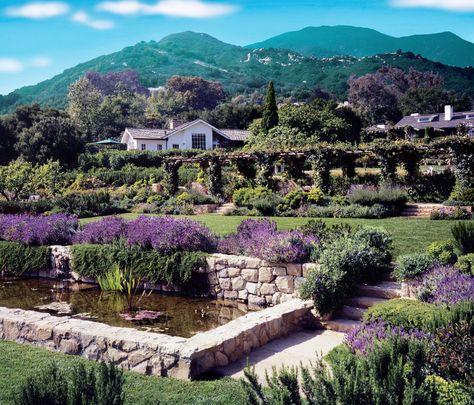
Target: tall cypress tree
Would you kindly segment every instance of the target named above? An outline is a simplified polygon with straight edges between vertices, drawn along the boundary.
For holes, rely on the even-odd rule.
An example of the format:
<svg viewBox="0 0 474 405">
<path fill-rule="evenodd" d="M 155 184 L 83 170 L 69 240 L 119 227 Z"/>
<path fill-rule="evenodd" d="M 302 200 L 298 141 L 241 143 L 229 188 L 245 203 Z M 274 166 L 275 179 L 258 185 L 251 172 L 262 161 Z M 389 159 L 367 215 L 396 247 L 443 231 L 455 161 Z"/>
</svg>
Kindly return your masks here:
<svg viewBox="0 0 474 405">
<path fill-rule="evenodd" d="M 278 111 L 276 100 L 274 85 L 272 81 L 270 81 L 264 106 L 262 118 L 262 128 L 266 133 L 272 128 L 278 125 L 279 120 Z"/>
</svg>

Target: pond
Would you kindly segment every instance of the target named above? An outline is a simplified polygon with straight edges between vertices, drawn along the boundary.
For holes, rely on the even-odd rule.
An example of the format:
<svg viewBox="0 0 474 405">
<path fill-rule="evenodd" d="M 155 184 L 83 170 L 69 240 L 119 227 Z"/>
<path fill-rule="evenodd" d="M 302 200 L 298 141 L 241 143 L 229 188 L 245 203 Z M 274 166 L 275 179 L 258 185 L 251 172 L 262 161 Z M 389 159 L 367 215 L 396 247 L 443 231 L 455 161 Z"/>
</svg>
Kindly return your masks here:
<svg viewBox="0 0 474 405">
<path fill-rule="evenodd" d="M 38 311 L 37 307 L 53 303 L 70 303 L 70 316 L 105 323 L 113 326 L 130 327 L 151 332 L 162 333 L 175 336 L 190 337 L 198 333 L 213 329 L 247 313 L 248 308 L 245 304 L 202 298 L 193 298 L 154 292 L 150 294 L 144 294 L 137 306 L 141 310 L 157 311 L 163 313 L 158 319 L 138 322 L 125 320 L 120 317 L 120 313 L 126 312 L 126 301 L 125 296 L 119 293 L 104 292 L 94 285 L 80 284 L 71 284 L 64 282 L 37 278 L 19 279 L 0 279 L 0 306 L 4 307 Z M 44 310 L 55 315 L 54 311 Z"/>
</svg>

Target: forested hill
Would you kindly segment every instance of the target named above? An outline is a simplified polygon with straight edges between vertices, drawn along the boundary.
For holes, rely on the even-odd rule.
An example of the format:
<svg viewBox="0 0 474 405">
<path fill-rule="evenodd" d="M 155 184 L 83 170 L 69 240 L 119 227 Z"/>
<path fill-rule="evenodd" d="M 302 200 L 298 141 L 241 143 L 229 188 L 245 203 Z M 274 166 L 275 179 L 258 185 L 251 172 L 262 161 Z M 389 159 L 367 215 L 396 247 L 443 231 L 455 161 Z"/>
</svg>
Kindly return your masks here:
<svg viewBox="0 0 474 405">
<path fill-rule="evenodd" d="M 453 67 L 433 62 L 409 52 L 383 54 L 361 58 L 351 57 L 318 58 L 304 55 L 288 49 L 248 49 L 224 43 L 208 35 L 190 32 L 186 32 L 168 36 L 160 41 L 141 42 L 117 52 L 99 57 L 71 68 L 52 78 L 33 86 L 24 87 L 0 98 L 0 113 L 11 112 L 17 105 L 38 102 L 44 106 L 66 107 L 68 86 L 87 72 L 93 70 L 103 73 L 111 70 L 116 71 L 131 69 L 137 70 L 143 85 L 150 87 L 162 86 L 171 75 L 201 76 L 206 79 L 221 82 L 229 94 L 246 93 L 264 89 L 269 80 L 274 80 L 280 95 L 296 94 L 300 91 L 318 86 L 334 94 L 340 99 L 345 99 L 347 88 L 347 79 L 352 75 L 358 76 L 374 71 L 383 66 L 392 66 L 407 70 L 411 67 L 420 71 L 437 71 L 443 76 L 447 90 L 465 92 L 474 98 L 474 69 Z"/>
<path fill-rule="evenodd" d="M 252 49 L 261 48 L 288 48 L 308 56 L 329 57 L 340 55 L 346 55 L 361 57 L 384 53 L 395 52 L 400 49 L 419 54 L 431 60 L 440 62 L 448 65 L 461 67 L 474 66 L 474 44 L 450 32 L 408 36 L 399 38 L 387 35 L 372 29 L 350 26 L 322 26 L 318 27 L 307 27 L 302 30 L 284 33 L 261 42 L 247 46 Z"/>
</svg>

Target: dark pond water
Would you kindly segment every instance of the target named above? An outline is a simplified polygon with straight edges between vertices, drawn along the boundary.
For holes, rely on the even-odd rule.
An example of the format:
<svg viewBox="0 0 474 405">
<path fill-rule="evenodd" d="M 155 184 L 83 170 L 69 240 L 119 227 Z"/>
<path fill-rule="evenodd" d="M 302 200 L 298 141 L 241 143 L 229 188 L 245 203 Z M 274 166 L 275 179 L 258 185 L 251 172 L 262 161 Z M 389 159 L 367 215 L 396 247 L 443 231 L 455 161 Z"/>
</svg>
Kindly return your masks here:
<svg viewBox="0 0 474 405">
<path fill-rule="evenodd" d="M 71 304 L 72 316 L 102 322 L 113 326 L 132 327 L 142 330 L 176 336 L 189 337 L 197 333 L 213 329 L 245 314 L 248 310 L 247 305 L 213 300 L 206 298 L 193 298 L 157 293 L 143 296 L 137 305 L 137 309 L 163 312 L 163 316 L 156 320 L 138 322 L 126 321 L 120 318 L 119 314 L 126 311 L 126 299 L 122 294 L 103 292 L 97 287 L 83 284 L 72 284 L 42 279 L 0 279 L 0 306 L 30 310 L 39 310 L 34 307 L 57 302 L 66 302 Z"/>
</svg>

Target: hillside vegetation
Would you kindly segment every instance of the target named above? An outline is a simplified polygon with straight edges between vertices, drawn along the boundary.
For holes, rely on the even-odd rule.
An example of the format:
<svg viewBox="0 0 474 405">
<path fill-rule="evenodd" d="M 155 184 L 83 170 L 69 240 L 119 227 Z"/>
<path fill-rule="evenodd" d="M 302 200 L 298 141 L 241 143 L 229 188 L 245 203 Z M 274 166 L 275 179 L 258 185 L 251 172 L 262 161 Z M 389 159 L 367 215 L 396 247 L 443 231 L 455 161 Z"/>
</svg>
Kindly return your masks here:
<svg viewBox="0 0 474 405">
<path fill-rule="evenodd" d="M 92 70 L 104 73 L 109 71 L 136 70 L 143 85 L 149 87 L 162 86 L 171 75 L 196 76 L 221 82 L 229 94 L 263 92 L 269 80 L 273 80 L 281 95 L 298 94 L 302 91 L 309 91 L 317 86 L 327 90 L 340 99 L 345 99 L 347 91 L 347 79 L 352 75 L 358 76 L 375 71 L 383 66 L 394 66 L 407 71 L 410 67 L 420 71 L 437 71 L 442 75 L 447 89 L 474 95 L 474 68 L 451 67 L 425 59 L 412 53 L 392 53 L 360 58 L 349 56 L 322 59 L 283 49 L 258 49 L 252 50 L 222 42 L 208 35 L 188 32 L 168 36 L 160 41 L 141 42 L 117 52 L 99 57 L 71 68 L 52 78 L 33 86 L 24 87 L 13 92 L 6 96 L 0 96 L 0 113 L 12 112 L 17 105 L 38 102 L 44 106 L 65 107 L 67 103 L 67 91 L 69 86 L 87 72 Z"/>
</svg>

